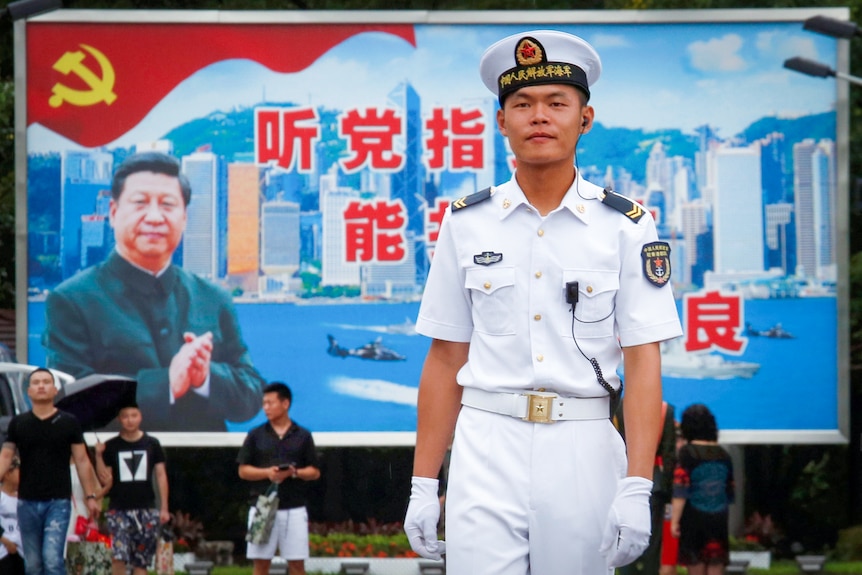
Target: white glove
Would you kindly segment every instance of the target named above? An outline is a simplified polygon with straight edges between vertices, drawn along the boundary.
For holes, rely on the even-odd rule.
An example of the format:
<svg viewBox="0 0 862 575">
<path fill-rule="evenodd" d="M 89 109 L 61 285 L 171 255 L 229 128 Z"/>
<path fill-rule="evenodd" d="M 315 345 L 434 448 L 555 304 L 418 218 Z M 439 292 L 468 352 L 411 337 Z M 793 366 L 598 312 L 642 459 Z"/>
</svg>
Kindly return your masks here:
<svg viewBox="0 0 862 575">
<path fill-rule="evenodd" d="M 425 559 L 440 560 L 445 551 L 445 542 L 437 539 L 437 530 L 440 514 L 440 501 L 438 497 L 438 480 L 425 477 L 413 476 L 411 494 L 404 523 L 404 530 L 414 551 Z"/>
<path fill-rule="evenodd" d="M 616 495 L 612 503 L 604 530 L 600 553 L 607 554 L 609 568 L 616 568 L 629 564 L 638 558 L 649 545 L 651 526 L 650 498 L 653 482 L 641 477 L 626 477 L 619 482 Z"/>
</svg>

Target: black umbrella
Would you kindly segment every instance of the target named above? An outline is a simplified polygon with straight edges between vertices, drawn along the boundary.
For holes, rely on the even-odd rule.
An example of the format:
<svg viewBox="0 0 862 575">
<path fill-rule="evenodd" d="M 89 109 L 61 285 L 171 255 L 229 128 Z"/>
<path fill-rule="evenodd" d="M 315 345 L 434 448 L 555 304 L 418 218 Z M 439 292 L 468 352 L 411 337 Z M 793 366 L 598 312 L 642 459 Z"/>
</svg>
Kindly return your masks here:
<svg viewBox="0 0 862 575">
<path fill-rule="evenodd" d="M 117 415 L 120 408 L 131 405 L 135 402 L 137 381 L 131 378 L 115 375 L 92 374 L 64 386 L 55 399 L 55 407 L 75 415 L 84 431 L 91 431 L 107 426 Z"/>
</svg>

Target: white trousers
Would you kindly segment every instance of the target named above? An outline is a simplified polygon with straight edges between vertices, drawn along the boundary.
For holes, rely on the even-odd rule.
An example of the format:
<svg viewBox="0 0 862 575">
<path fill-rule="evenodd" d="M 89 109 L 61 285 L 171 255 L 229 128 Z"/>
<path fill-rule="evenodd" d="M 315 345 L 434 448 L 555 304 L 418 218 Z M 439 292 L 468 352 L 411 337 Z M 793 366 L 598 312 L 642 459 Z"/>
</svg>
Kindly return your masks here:
<svg viewBox="0 0 862 575">
<path fill-rule="evenodd" d="M 603 530 L 618 481 L 625 476 L 627 464 L 624 442 L 609 420 L 563 421 L 550 424 L 536 424 L 467 407 L 462 407 L 454 435 L 446 500 L 447 574 L 453 575 L 612 575 L 606 556 L 599 553 Z"/>
<path fill-rule="evenodd" d="M 303 560 L 309 557 L 308 515 L 306 506 L 288 509 L 281 509 L 277 512 L 271 535 L 266 543 L 260 544 L 247 543 L 247 559 L 266 559 L 271 560 L 275 555 L 277 549 L 281 557 L 286 560 Z M 249 509 L 248 526 L 251 525 L 256 510 L 253 506 Z"/>
</svg>

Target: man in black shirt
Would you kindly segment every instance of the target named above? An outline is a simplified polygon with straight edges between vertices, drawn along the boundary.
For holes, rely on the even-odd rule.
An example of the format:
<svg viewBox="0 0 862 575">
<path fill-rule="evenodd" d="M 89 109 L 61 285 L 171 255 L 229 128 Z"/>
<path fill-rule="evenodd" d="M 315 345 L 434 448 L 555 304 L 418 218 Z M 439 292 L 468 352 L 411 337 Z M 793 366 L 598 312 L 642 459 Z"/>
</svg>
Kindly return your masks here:
<svg viewBox="0 0 862 575">
<path fill-rule="evenodd" d="M 18 513 L 19 528 L 22 536 L 27 575 L 66 575 L 63 553 L 71 508 L 70 498 L 72 490 L 69 461 L 73 459 L 81 483 L 87 493 L 86 502 L 91 518 L 97 517 L 100 509 L 97 498 L 98 483 L 90 461 L 80 424 L 74 416 L 57 409 L 53 402 L 57 392 L 53 374 L 45 368 L 38 368 L 30 374 L 27 392 L 32 404 L 32 410 L 15 416 L 9 424 L 7 439 L 0 450 L 0 478 L 8 470 L 17 449 L 20 459 L 20 479 Z"/>
<path fill-rule="evenodd" d="M 265 387 L 263 393 L 263 409 L 268 422 L 249 431 L 237 458 L 240 478 L 253 482 L 252 493 L 253 499 L 267 488 L 267 481 L 278 484 L 279 505 L 275 523 L 269 539 L 265 544 L 248 544 L 247 557 L 253 560 L 253 575 L 267 575 L 277 547 L 281 556 L 288 561 L 289 575 L 305 575 L 304 559 L 308 557 L 308 526 L 306 482 L 318 479 L 320 474 L 315 447 L 311 433 L 291 420 L 288 413 L 292 400 L 292 395 L 288 386 L 281 382 L 273 382 Z"/>
<path fill-rule="evenodd" d="M 165 466 L 165 456 L 159 441 L 141 430 L 141 412 L 137 405 L 122 407 L 118 415 L 121 430 L 119 435 L 106 442 L 96 444 L 96 469 L 104 487 L 104 493 L 110 496 L 109 510 L 107 514 L 108 527 L 112 537 L 112 575 L 125 575 L 127 563 L 133 567 L 133 575 L 145 575 L 155 554 L 158 535 L 158 526 L 171 520 L 168 509 L 168 484 Z M 160 506 L 157 510 L 153 486 L 154 475 L 158 486 Z"/>
</svg>

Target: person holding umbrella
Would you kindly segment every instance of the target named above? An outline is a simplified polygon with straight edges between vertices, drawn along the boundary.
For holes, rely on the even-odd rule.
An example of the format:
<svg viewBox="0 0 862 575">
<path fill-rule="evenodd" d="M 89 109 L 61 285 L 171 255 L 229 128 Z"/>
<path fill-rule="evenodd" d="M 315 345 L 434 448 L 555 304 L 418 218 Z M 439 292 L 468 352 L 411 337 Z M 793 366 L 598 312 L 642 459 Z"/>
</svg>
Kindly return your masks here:
<svg viewBox="0 0 862 575">
<path fill-rule="evenodd" d="M 165 467 L 165 455 L 159 441 L 141 429 L 142 414 L 136 403 L 131 403 L 122 407 L 117 416 L 121 429 L 119 435 L 104 443 L 98 442 L 95 447 L 97 473 L 104 486 L 102 494 L 111 496 L 107 515 L 108 528 L 112 537 L 112 571 L 114 575 L 125 575 L 127 565 L 132 565 L 133 575 L 146 575 L 148 566 L 155 555 L 160 525 L 168 522 L 170 518 L 168 507 L 168 482 Z M 160 506 L 157 510 L 153 483 L 154 476 L 158 486 Z"/>
<path fill-rule="evenodd" d="M 96 495 L 99 485 L 89 457 L 80 424 L 74 416 L 57 408 L 53 403 L 58 391 L 51 371 L 40 367 L 30 373 L 27 393 L 32 405 L 32 410 L 15 416 L 9 423 L 7 439 L 0 450 L 0 477 L 4 476 L 11 466 L 17 450 L 20 460 L 20 478 L 18 516 L 27 575 L 62 575 L 66 573 L 63 554 L 71 508 L 70 497 L 72 487 L 68 461 L 72 458 L 82 485 L 85 489 L 87 507 L 91 518 L 97 518 L 100 508 Z"/>
</svg>

